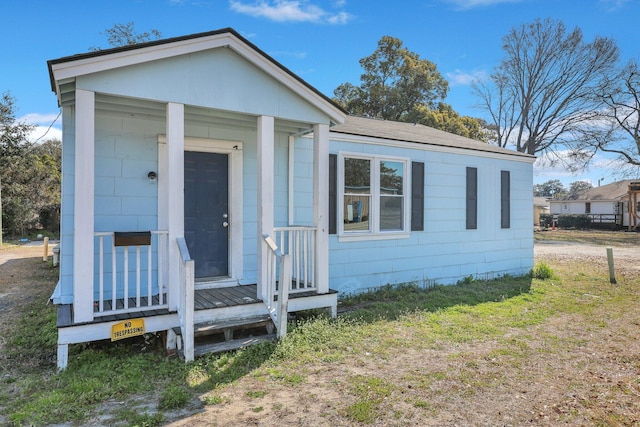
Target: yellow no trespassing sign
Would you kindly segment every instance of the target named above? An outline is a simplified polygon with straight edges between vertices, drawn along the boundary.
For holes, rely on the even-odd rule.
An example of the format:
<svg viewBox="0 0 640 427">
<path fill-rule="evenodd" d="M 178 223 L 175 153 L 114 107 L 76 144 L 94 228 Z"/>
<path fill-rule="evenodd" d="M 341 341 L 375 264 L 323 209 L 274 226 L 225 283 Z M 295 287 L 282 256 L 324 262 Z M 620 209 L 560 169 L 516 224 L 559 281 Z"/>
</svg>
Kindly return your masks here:
<svg viewBox="0 0 640 427">
<path fill-rule="evenodd" d="M 111 341 L 115 341 L 135 336 L 143 335 L 146 331 L 145 326 L 144 319 L 140 318 L 141 319 L 132 319 L 128 320 L 112 325 L 111 334 Z"/>
</svg>

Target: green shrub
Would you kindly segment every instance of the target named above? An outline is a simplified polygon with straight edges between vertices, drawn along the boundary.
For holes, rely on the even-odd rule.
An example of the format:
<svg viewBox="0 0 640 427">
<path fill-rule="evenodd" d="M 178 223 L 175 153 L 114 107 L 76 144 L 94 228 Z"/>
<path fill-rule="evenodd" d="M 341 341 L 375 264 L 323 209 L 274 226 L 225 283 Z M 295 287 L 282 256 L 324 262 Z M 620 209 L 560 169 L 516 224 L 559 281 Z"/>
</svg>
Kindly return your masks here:
<svg viewBox="0 0 640 427">
<path fill-rule="evenodd" d="M 586 229 L 590 228 L 591 222 L 591 216 L 584 214 L 577 214 L 575 215 L 563 214 L 558 216 L 557 225 L 562 228 Z"/>
<path fill-rule="evenodd" d="M 162 410 L 170 410 L 182 408 L 186 406 L 190 402 L 191 396 L 188 391 L 181 387 L 170 385 L 162 392 L 159 403 L 158 408 Z"/>
<path fill-rule="evenodd" d="M 539 263 L 535 265 L 532 271 L 532 277 L 536 279 L 544 280 L 552 278 L 554 273 L 552 269 L 547 264 L 543 262 L 539 262 Z"/>
<path fill-rule="evenodd" d="M 539 216 L 540 227 L 548 228 L 552 227 L 553 223 L 553 214 L 548 214 L 542 213 Z"/>
</svg>

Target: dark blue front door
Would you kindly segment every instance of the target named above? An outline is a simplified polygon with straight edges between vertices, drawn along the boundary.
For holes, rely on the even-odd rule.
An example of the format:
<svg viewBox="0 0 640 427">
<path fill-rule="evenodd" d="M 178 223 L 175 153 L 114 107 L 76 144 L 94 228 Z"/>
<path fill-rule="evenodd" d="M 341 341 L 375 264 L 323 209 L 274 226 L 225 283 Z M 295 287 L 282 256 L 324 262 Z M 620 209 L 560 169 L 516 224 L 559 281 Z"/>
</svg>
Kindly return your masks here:
<svg viewBox="0 0 640 427">
<path fill-rule="evenodd" d="M 229 246 L 228 237 L 228 156 L 224 154 L 186 151 L 184 155 L 185 203 L 185 239 L 191 256 L 195 263 L 195 278 L 202 278 L 228 276 L 228 250 Z"/>
</svg>

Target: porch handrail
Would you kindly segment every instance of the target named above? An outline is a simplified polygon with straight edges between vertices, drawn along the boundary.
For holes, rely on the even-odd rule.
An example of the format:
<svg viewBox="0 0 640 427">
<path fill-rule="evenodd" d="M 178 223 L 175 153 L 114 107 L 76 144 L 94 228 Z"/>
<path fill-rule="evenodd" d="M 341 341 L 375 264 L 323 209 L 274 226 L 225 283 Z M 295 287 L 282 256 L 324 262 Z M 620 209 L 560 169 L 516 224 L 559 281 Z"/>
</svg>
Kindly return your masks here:
<svg viewBox="0 0 640 427">
<path fill-rule="evenodd" d="M 187 245 L 184 237 L 177 237 L 176 242 L 178 247 L 180 259 L 179 262 L 179 299 L 178 312 L 182 337 L 182 342 L 185 361 L 194 361 L 194 299 L 195 289 L 194 266 L 194 260 L 191 259 Z"/>
<path fill-rule="evenodd" d="M 267 254 L 267 282 L 265 285 L 267 292 L 267 300 L 265 301 L 270 315 L 276 327 L 278 338 L 286 336 L 287 330 L 287 323 L 288 309 L 289 289 L 291 281 L 291 256 L 283 254 L 274 241 L 269 235 L 263 234 L 263 241 Z"/>
<path fill-rule="evenodd" d="M 135 245 L 115 246 L 115 232 L 94 232 L 94 236 L 97 240 L 98 261 L 96 266 L 97 270 L 97 301 L 94 301 L 94 313 L 99 316 L 137 312 L 153 309 L 169 308 L 166 300 L 167 280 L 166 268 L 167 264 L 167 249 L 168 231 L 158 230 L 149 232 L 154 237 L 145 245 Z M 130 264 L 130 250 L 134 256 Z M 154 282 L 154 270 L 157 274 Z"/>
<path fill-rule="evenodd" d="M 301 292 L 318 290 L 315 275 L 315 262 L 316 240 L 317 227 L 313 226 L 288 226 L 286 227 L 275 227 L 274 230 L 276 243 L 283 253 L 292 257 L 292 279 L 290 292 Z"/>
</svg>

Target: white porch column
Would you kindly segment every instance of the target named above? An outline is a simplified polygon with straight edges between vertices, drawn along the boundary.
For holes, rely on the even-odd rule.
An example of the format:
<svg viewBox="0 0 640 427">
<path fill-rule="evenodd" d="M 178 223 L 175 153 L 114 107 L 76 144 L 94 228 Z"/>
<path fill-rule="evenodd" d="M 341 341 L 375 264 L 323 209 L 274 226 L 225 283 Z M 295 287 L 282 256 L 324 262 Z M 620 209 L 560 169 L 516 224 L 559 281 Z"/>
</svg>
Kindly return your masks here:
<svg viewBox="0 0 640 427">
<path fill-rule="evenodd" d="M 317 228 L 315 255 L 315 276 L 317 283 L 317 293 L 326 293 L 329 289 L 329 233 L 329 207 L 328 203 L 329 197 L 328 185 L 329 179 L 329 126 L 325 124 L 315 124 L 313 132 L 314 137 L 313 146 L 313 200 L 314 222 Z"/>
<path fill-rule="evenodd" d="M 95 131 L 95 92 L 77 89 L 75 95 L 76 99 L 75 108 L 75 141 L 74 180 L 74 217 L 73 252 L 73 299 L 74 323 L 93 321 L 94 267 L 94 175 L 95 161 L 94 157 Z"/>
<path fill-rule="evenodd" d="M 267 298 L 266 289 L 263 284 L 267 283 L 267 253 L 265 250 L 263 242 L 263 234 L 267 234 L 273 237 L 274 217 L 274 117 L 268 116 L 260 116 L 257 120 L 257 160 L 258 164 L 257 207 L 258 213 L 257 282 L 257 293 L 263 300 Z"/>
<path fill-rule="evenodd" d="M 166 110 L 166 151 L 167 169 L 164 173 L 164 177 L 159 173 L 158 180 L 166 180 L 166 185 L 158 188 L 166 188 L 167 192 L 163 198 L 166 202 L 166 224 L 169 236 L 168 251 L 168 302 L 170 310 L 177 310 L 179 299 L 179 266 L 178 261 L 180 257 L 176 241 L 177 237 L 184 237 L 184 104 L 168 103 Z"/>
</svg>

